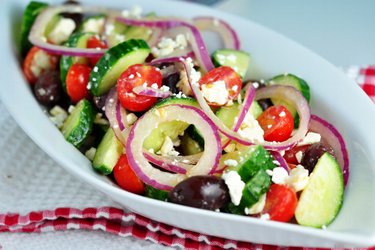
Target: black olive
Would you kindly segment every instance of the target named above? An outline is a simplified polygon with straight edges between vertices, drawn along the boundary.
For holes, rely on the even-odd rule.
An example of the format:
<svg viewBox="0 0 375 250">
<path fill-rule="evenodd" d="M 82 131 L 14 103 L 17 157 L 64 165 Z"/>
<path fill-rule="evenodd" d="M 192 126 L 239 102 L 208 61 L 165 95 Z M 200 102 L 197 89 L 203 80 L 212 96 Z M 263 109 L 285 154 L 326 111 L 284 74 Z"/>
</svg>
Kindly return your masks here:
<svg viewBox="0 0 375 250">
<path fill-rule="evenodd" d="M 333 149 L 329 146 L 321 142 L 317 143 L 315 143 L 309 146 L 305 152 L 304 153 L 302 158 L 301 163 L 305 168 L 309 170 L 309 173 L 311 173 L 315 167 L 316 164 L 320 157 L 326 152 L 330 153 L 334 158 L 334 153 Z"/>
<path fill-rule="evenodd" d="M 64 12 L 60 14 L 60 15 L 65 18 L 69 18 L 73 20 L 75 22 L 76 28 L 77 29 L 81 24 L 83 20 L 83 15 L 80 13 L 76 13 Z M 65 2 L 64 3 L 64 4 L 75 5 L 79 5 L 79 1 L 69 0 Z"/>
<path fill-rule="evenodd" d="M 173 93 L 177 94 L 179 91 L 180 90 L 176 86 L 180 79 L 180 74 L 178 73 L 173 73 L 164 78 L 162 84 L 169 87 L 170 91 Z"/>
<path fill-rule="evenodd" d="M 225 182 L 221 179 L 214 176 L 193 176 L 181 182 L 177 185 L 174 188 L 169 194 L 168 200 L 171 202 L 183 205 L 199 208 L 210 210 L 214 210 L 222 208 L 229 200 L 229 192 Z"/>
<path fill-rule="evenodd" d="M 37 80 L 34 86 L 34 91 L 36 98 L 40 104 L 47 105 L 47 106 L 52 105 L 58 103 L 61 98 L 62 94 L 62 90 L 59 72 L 54 70 L 50 70 L 52 71 L 47 71 L 41 74 L 39 78 Z"/>
</svg>

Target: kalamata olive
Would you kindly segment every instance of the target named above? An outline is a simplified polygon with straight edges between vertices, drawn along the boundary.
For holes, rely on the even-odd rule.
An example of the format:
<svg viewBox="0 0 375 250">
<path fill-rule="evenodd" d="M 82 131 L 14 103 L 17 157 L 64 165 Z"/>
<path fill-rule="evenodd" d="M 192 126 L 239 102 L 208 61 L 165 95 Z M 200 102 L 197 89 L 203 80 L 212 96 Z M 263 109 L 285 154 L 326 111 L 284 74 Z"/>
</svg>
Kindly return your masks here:
<svg viewBox="0 0 375 250">
<path fill-rule="evenodd" d="M 103 111 L 104 111 L 104 107 L 106 102 L 107 97 L 106 93 L 105 95 L 94 97 L 93 96 L 93 101 L 98 110 Z"/>
<path fill-rule="evenodd" d="M 334 153 L 333 149 L 329 146 L 321 142 L 317 143 L 315 143 L 309 146 L 305 152 L 304 153 L 302 158 L 301 163 L 305 168 L 309 170 L 309 173 L 311 173 L 320 157 L 326 152 L 330 153 L 334 158 Z"/>
<path fill-rule="evenodd" d="M 62 95 L 62 90 L 59 73 L 60 72 L 53 70 L 49 71 L 47 71 L 41 74 L 39 78 L 37 80 L 34 86 L 34 91 L 36 98 L 37 99 L 39 103 L 46 105 L 52 105 L 57 103 L 60 99 Z"/>
<path fill-rule="evenodd" d="M 229 200 L 229 193 L 228 189 L 223 180 L 218 178 L 214 176 L 193 176 L 181 182 L 177 185 L 174 188 L 169 194 L 168 199 L 171 202 L 183 205 L 199 208 L 210 210 L 214 210 L 222 208 Z"/>
<path fill-rule="evenodd" d="M 180 77 L 179 73 L 174 73 L 169 75 L 163 79 L 162 84 L 169 87 L 171 92 L 177 94 L 179 91 L 176 85 L 180 79 Z"/>
<path fill-rule="evenodd" d="M 274 105 L 273 104 L 271 100 L 272 99 L 267 98 L 265 99 L 260 99 L 257 101 L 258 103 L 261 107 L 263 111 L 264 111 L 270 107 Z"/>
<path fill-rule="evenodd" d="M 83 18 L 83 15 L 80 13 L 74 13 L 64 12 L 60 14 L 60 15 L 65 18 L 69 18 L 73 20 L 75 22 L 76 28 L 78 28 L 82 22 Z M 65 2 L 64 3 L 64 4 L 77 5 L 79 5 L 79 1 L 69 0 Z"/>
</svg>

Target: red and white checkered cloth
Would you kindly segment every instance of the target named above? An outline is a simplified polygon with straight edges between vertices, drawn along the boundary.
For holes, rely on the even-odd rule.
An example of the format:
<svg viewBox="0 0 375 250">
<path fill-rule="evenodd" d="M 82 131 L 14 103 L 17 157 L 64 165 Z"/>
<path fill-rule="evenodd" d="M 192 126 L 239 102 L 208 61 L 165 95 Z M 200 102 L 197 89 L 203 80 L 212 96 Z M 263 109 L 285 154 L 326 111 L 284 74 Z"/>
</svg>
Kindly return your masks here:
<svg viewBox="0 0 375 250">
<path fill-rule="evenodd" d="M 271 249 L 279 249 L 280 247 L 275 246 L 255 244 L 244 242 L 240 242 L 212 236 L 205 235 L 177 228 L 161 223 L 156 222 L 149 219 L 133 213 L 128 213 L 118 208 L 110 207 L 104 207 L 79 209 L 62 207 L 51 210 L 35 211 L 23 215 L 15 213 L 0 214 L 0 232 L 46 232 L 72 229 L 101 230 L 124 237 L 131 236 L 139 239 L 148 240 L 160 244 L 173 247 L 180 247 L 186 249 Z M 372 100 L 375 102 L 375 65 L 362 68 L 354 67 L 349 68 L 347 72 L 349 77 L 354 78 Z M 302 248 L 290 248 L 293 249 L 304 249 Z M 370 250 L 375 250 L 373 246 Z M 282 249 L 289 249 L 284 247 Z"/>
</svg>

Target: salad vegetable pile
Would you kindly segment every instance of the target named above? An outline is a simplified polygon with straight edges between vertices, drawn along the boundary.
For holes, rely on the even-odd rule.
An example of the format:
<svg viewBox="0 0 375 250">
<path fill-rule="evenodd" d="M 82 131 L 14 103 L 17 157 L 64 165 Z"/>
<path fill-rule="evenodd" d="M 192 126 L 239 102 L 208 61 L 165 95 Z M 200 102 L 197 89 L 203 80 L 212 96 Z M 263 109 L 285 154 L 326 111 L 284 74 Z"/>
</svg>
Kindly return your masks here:
<svg viewBox="0 0 375 250">
<path fill-rule="evenodd" d="M 73 1 L 57 6 L 32 1 L 25 9 L 21 29 L 21 50 L 24 75 L 32 88 L 38 102 L 47 108 L 50 118 L 61 131 L 66 140 L 83 152 L 92 162 L 93 169 L 102 174 L 111 176 L 120 187 L 130 192 L 161 200 L 193 207 L 321 228 L 331 223 L 337 215 L 342 205 L 345 187 L 349 175 L 347 150 L 343 138 L 332 124 L 310 112 L 310 89 L 307 82 L 294 74 L 287 73 L 278 75 L 266 80 L 249 80 L 250 55 L 242 50 L 235 30 L 223 20 L 209 17 L 199 17 L 189 20 L 173 17 L 161 17 L 154 13 L 143 14 L 140 6 L 121 11 L 82 5 Z M 223 46 L 210 55 L 200 32 L 206 31 L 217 32 L 222 39 Z"/>
</svg>

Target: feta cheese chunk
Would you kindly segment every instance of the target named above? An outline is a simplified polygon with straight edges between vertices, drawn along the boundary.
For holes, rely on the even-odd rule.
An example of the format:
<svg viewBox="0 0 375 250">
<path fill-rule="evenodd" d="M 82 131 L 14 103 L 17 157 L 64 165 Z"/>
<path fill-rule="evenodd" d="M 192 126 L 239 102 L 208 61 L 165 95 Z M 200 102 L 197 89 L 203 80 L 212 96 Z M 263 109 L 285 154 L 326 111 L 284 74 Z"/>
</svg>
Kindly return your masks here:
<svg viewBox="0 0 375 250">
<path fill-rule="evenodd" d="M 308 132 L 302 141 L 298 143 L 298 146 L 307 145 L 308 145 L 320 142 L 321 138 L 321 135 L 319 133 L 309 132 Z"/>
<path fill-rule="evenodd" d="M 228 188 L 232 203 L 237 206 L 239 205 L 242 197 L 242 193 L 245 186 L 245 184 L 241 179 L 240 175 L 235 171 L 228 171 L 223 174 L 221 178 L 224 180 Z"/>
<path fill-rule="evenodd" d="M 178 156 L 179 154 L 179 152 L 175 151 L 174 147 L 174 143 L 173 142 L 169 136 L 166 136 L 164 140 L 163 144 L 160 150 L 160 154 L 163 156 Z"/>
<path fill-rule="evenodd" d="M 101 32 L 104 28 L 105 20 L 104 16 L 103 18 L 89 18 L 85 23 L 84 21 L 83 27 L 83 31 L 86 32 L 101 33 Z"/>
<path fill-rule="evenodd" d="M 245 208 L 244 213 L 245 211 L 245 214 L 249 215 L 261 213 L 263 211 L 266 201 L 266 194 L 263 194 L 259 199 L 259 201 L 249 208 Z"/>
<path fill-rule="evenodd" d="M 289 176 L 287 170 L 286 170 L 282 167 L 277 167 L 272 170 L 272 173 L 268 172 L 266 172 L 272 176 L 272 182 L 276 184 L 286 184 L 286 182 Z"/>
<path fill-rule="evenodd" d="M 224 105 L 228 100 L 229 95 L 229 91 L 227 90 L 225 81 L 222 80 L 211 83 L 205 84 L 201 86 L 203 96 L 208 102 L 215 103 L 219 105 Z"/>
<path fill-rule="evenodd" d="M 66 111 L 62 108 L 60 106 L 56 105 L 50 111 L 50 116 L 51 114 L 50 120 L 59 128 L 61 128 L 62 127 L 65 120 L 67 119 L 68 115 Z"/>
<path fill-rule="evenodd" d="M 75 22 L 72 19 L 68 18 L 61 18 L 57 23 L 53 29 L 48 35 L 48 40 L 54 44 L 61 44 L 66 41 L 76 28 Z"/>
<path fill-rule="evenodd" d="M 238 132 L 241 136 L 259 144 L 264 142 L 264 132 L 258 122 L 254 117 L 254 116 L 249 113 L 245 116 L 245 117 L 244 121 L 242 123 L 240 128 Z"/>
<path fill-rule="evenodd" d="M 301 165 L 297 165 L 296 168 L 292 169 L 290 172 L 289 178 L 287 179 L 286 184 L 289 186 L 296 192 L 302 191 L 307 185 L 309 180 L 309 173 L 307 169 L 306 169 Z"/>
<path fill-rule="evenodd" d="M 224 161 L 224 164 L 229 167 L 236 167 L 238 164 L 239 163 L 235 160 L 231 159 L 228 159 Z"/>
<path fill-rule="evenodd" d="M 188 44 L 185 35 L 181 34 L 178 34 L 174 39 L 167 37 L 162 37 L 160 41 L 156 46 L 152 48 L 152 52 L 155 57 L 163 57 L 171 54 L 177 49 L 183 50 Z"/>
</svg>

